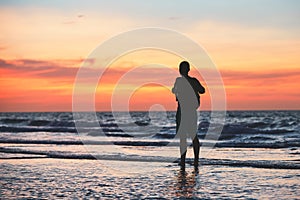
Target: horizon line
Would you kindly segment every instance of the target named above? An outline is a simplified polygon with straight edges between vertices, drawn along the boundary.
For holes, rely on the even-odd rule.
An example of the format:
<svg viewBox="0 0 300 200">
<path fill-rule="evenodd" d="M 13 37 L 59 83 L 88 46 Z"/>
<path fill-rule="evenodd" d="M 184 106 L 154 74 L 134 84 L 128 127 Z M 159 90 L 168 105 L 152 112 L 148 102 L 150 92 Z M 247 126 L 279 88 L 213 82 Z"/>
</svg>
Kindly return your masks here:
<svg viewBox="0 0 300 200">
<path fill-rule="evenodd" d="M 41 112 L 50 113 L 55 113 L 53 112 L 62 113 L 67 113 L 67 112 L 71 113 L 73 112 L 78 113 L 91 112 L 95 112 L 99 113 L 103 112 L 112 112 L 111 110 L 103 110 L 99 111 L 100 110 L 96 111 L 0 111 L 0 113 L 43 113 Z M 219 112 L 223 111 L 228 112 L 226 111 L 235 112 L 239 112 L 243 111 L 247 112 L 256 111 L 300 111 L 300 109 L 252 109 L 254 110 L 246 109 L 229 109 L 227 110 L 214 110 L 215 112 Z M 176 112 L 176 110 L 154 111 L 144 110 L 134 110 L 129 112 Z M 212 112 L 212 110 L 196 110 L 199 112 Z M 128 112 L 128 111 L 123 110 L 120 110 L 116 111 L 113 112 Z"/>
</svg>

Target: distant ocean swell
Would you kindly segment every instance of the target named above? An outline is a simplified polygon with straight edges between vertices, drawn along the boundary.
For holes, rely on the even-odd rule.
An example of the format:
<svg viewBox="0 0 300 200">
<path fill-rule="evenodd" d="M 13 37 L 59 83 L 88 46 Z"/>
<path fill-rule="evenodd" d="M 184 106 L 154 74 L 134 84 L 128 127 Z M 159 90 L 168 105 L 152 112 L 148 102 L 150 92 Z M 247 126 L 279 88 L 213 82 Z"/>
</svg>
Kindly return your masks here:
<svg viewBox="0 0 300 200">
<path fill-rule="evenodd" d="M 240 148 L 269 148 L 273 149 L 284 148 L 295 148 L 300 147 L 300 141 L 286 142 L 259 143 L 254 141 L 250 142 L 227 141 L 223 142 L 217 142 L 214 146 L 219 148 L 230 147 L 235 148 L 233 147 Z M 180 143 L 173 142 L 171 143 L 167 141 L 111 141 L 92 141 L 94 140 L 86 141 L 85 139 L 84 144 L 87 145 L 110 145 L 133 146 L 155 146 L 159 147 L 164 146 L 178 146 Z M 5 143 L 18 144 L 44 144 L 67 145 L 83 145 L 83 142 L 80 140 L 42 140 L 34 139 L 30 140 L 22 139 L 6 139 L 0 138 L 0 143 L 5 144 Z M 209 146 L 210 142 L 205 142 L 201 142 L 202 146 Z"/>
<path fill-rule="evenodd" d="M 299 120 L 300 116 L 299 111 L 293 111 L 279 112 L 279 117 L 277 112 L 270 111 L 266 112 L 261 111 L 259 112 L 229 112 L 227 115 L 227 119 L 219 139 L 222 140 L 235 140 L 243 139 L 259 141 L 275 141 L 280 138 L 284 141 L 296 144 L 299 140 Z M 72 113 L 15 113 L 11 114 L 7 113 L 2 113 L 0 116 L 0 132 L 20 133 L 33 132 L 77 133 L 74 122 L 72 117 Z M 132 135 L 125 132 L 115 123 L 111 113 L 98 113 L 99 119 L 99 125 L 107 136 L 120 137 L 133 137 Z M 175 113 L 170 111 L 168 118 L 169 121 L 163 126 L 159 125 L 159 132 L 150 136 L 156 138 L 167 139 L 174 138 L 175 134 Z M 198 131 L 199 138 L 204 138 L 207 132 L 209 125 L 212 129 L 220 124 L 211 124 L 209 120 L 209 112 L 203 112 L 204 115 L 199 124 Z M 96 136 L 98 135 L 97 130 L 98 127 L 91 127 L 91 124 L 88 119 L 84 119 L 80 124 L 82 130 L 86 130 L 87 135 Z M 136 117 L 135 126 L 147 126 L 149 119 L 146 112 L 135 113 Z M 121 125 L 126 126 L 126 124 Z"/>
</svg>

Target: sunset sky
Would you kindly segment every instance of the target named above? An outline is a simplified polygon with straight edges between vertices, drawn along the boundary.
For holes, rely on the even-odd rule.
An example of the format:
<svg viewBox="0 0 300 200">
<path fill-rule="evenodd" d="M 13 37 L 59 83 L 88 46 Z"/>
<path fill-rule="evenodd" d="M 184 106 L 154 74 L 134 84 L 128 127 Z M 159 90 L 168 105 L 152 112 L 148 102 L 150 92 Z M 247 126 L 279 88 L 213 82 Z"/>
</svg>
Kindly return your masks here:
<svg viewBox="0 0 300 200">
<path fill-rule="evenodd" d="M 300 1 L 294 0 L 250 0 L 230 1 L 226 0 L 206 1 L 153 0 L 149 1 L 36 1 L 24 1 L 2 0 L 0 6 L 0 112 L 39 111 L 72 111 L 72 95 L 75 78 L 79 68 L 83 62 L 98 45 L 112 37 L 123 32 L 145 27 L 157 27 L 170 29 L 181 33 L 195 41 L 205 49 L 221 74 L 226 92 L 228 110 L 300 110 Z M 111 109 L 111 96 L 114 89 L 119 88 L 115 107 L 122 110 L 127 106 L 132 110 L 148 110 L 153 104 L 161 104 L 167 110 L 176 110 L 176 103 L 174 97 L 170 90 L 174 82 L 178 65 L 183 59 L 166 52 L 158 51 L 144 50 L 126 55 L 115 61 L 107 70 L 101 79 L 95 94 L 96 109 L 100 111 Z M 155 77 L 163 77 L 165 71 L 154 65 L 150 66 L 142 73 L 133 74 L 129 79 L 122 82 L 118 82 L 124 75 L 136 67 L 152 63 L 162 64 L 169 67 L 171 75 L 165 78 L 167 85 L 152 84 L 138 85 L 149 80 L 156 81 Z M 206 84 L 201 74 L 197 73 L 193 65 L 191 74 L 199 79 L 207 89 L 207 93 L 201 97 L 201 110 L 211 110 L 211 86 Z M 137 88 L 133 93 L 129 102 L 124 103 L 123 99 L 130 88 Z"/>
</svg>

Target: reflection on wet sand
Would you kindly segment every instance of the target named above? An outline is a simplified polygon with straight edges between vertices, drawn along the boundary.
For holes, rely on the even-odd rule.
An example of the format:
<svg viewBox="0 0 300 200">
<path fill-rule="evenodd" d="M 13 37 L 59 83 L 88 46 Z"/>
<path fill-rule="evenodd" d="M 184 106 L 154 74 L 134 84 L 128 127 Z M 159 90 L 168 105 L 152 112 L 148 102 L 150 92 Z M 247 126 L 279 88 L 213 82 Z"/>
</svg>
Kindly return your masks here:
<svg viewBox="0 0 300 200">
<path fill-rule="evenodd" d="M 177 197 L 181 197 L 190 198 L 196 196 L 196 193 L 199 192 L 200 188 L 200 179 L 199 181 L 200 176 L 199 173 L 198 168 L 196 168 L 192 171 L 188 172 L 186 170 L 182 169 L 178 170 L 177 174 L 176 175 L 177 180 L 175 188 L 175 193 Z"/>
</svg>

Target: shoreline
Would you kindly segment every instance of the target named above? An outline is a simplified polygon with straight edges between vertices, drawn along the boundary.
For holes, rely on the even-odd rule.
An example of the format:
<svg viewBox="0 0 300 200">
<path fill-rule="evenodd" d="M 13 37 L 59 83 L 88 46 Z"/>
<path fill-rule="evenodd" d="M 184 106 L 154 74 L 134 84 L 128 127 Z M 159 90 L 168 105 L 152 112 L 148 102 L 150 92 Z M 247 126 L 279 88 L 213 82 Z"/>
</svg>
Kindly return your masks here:
<svg viewBox="0 0 300 200">
<path fill-rule="evenodd" d="M 15 154 L 19 154 L 34 155 L 35 158 L 37 155 L 45 157 L 38 157 L 41 158 L 68 159 L 79 160 L 106 160 L 110 161 L 139 162 L 147 162 L 170 163 L 179 163 L 179 159 L 175 157 L 153 156 L 126 155 L 121 154 L 119 155 L 107 155 L 83 153 L 79 154 L 71 153 L 60 153 L 48 151 L 34 151 L 26 150 L 18 148 L 14 148 L 0 147 L 0 152 L 2 153 Z M 200 157 L 199 162 L 200 165 L 215 165 L 235 167 L 250 167 L 254 168 L 277 169 L 300 169 L 300 162 L 296 160 L 292 161 L 292 160 L 288 161 L 288 160 L 284 161 L 274 160 L 245 160 L 223 159 L 201 158 Z M 187 158 L 187 163 L 193 163 L 193 158 Z"/>
</svg>

